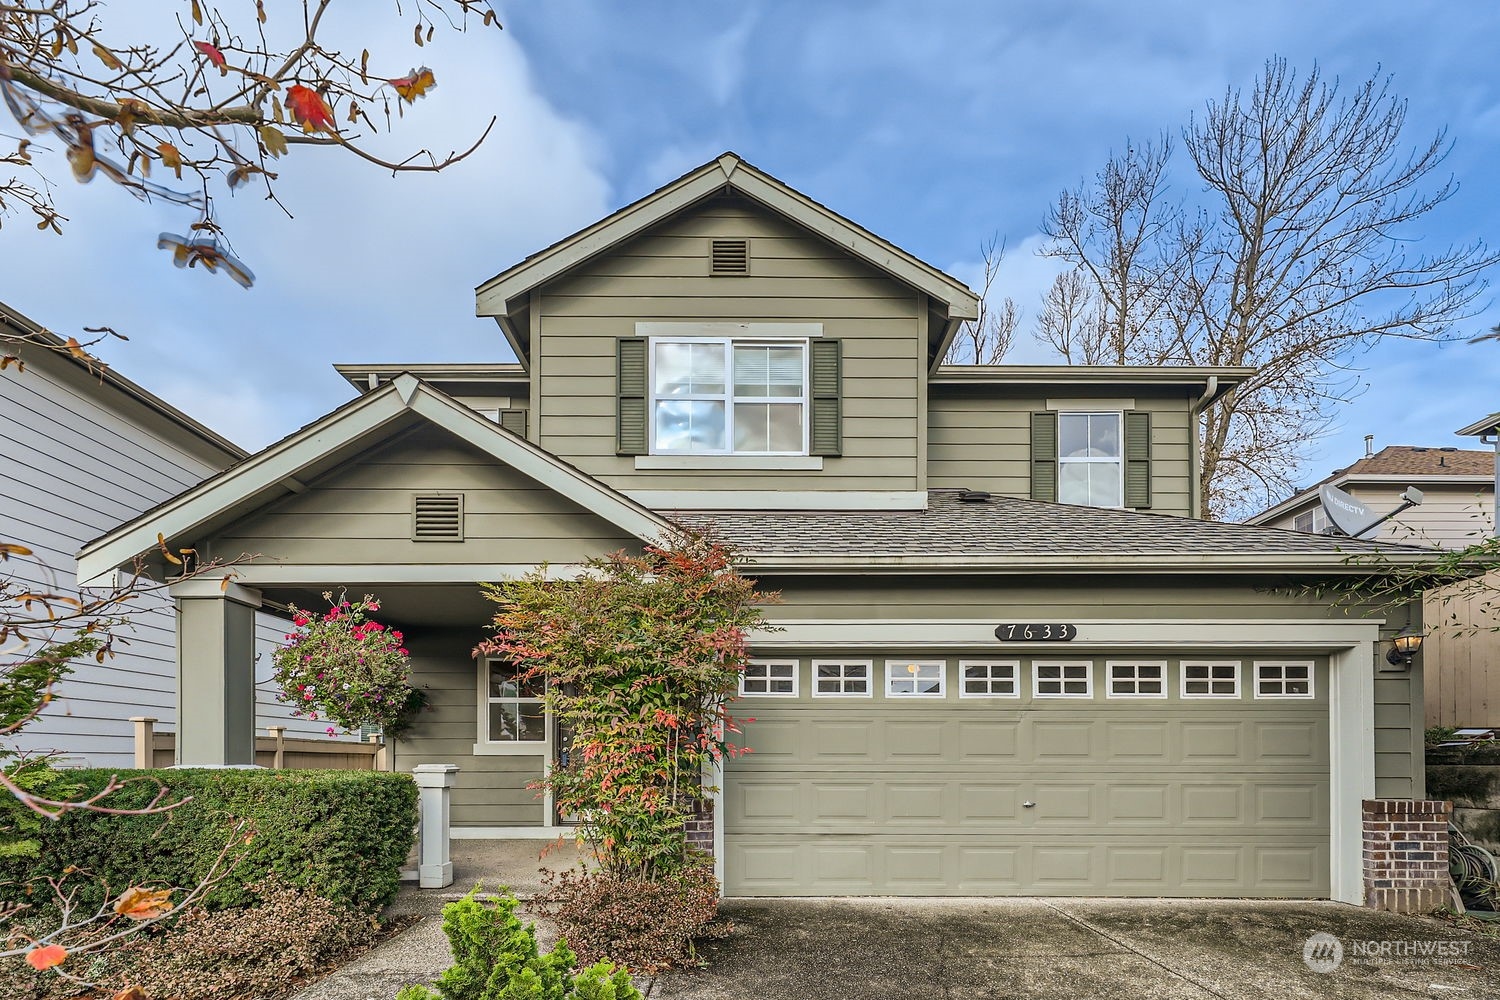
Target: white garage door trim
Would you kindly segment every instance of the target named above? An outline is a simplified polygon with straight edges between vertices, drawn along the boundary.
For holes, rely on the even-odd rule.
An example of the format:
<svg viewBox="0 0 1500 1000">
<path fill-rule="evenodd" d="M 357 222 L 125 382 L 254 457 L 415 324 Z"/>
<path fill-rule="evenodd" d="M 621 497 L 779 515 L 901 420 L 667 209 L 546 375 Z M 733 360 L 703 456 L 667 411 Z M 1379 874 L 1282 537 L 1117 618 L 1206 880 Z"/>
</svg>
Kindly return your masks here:
<svg viewBox="0 0 1500 1000">
<path fill-rule="evenodd" d="M 1104 646 L 1124 649 L 1188 645 L 1196 649 L 1250 647 L 1329 655 L 1330 811 L 1331 899 L 1360 906 L 1363 900 L 1361 800 L 1374 797 L 1374 664 L 1382 620 L 1372 619 L 1358 623 L 1276 619 L 1234 620 L 1175 619 L 1171 620 L 1072 620 L 1079 630 L 1073 643 L 1005 643 L 1005 652 L 1022 654 Z M 833 647 L 853 649 L 899 646 L 928 649 L 970 649 L 996 644 L 993 631 L 996 620 L 925 620 L 776 622 L 784 631 L 763 636 L 765 649 L 790 652 L 800 648 Z M 723 886 L 726 818 L 722 771 L 705 775 L 716 786 L 714 840 L 716 875 Z"/>
</svg>

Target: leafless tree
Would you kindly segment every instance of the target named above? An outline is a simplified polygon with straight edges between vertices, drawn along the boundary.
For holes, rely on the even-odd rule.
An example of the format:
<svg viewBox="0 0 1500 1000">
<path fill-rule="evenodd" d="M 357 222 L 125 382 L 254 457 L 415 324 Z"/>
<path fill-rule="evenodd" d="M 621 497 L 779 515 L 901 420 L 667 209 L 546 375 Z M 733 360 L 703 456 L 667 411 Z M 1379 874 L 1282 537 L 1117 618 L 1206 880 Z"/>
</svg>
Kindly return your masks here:
<svg viewBox="0 0 1500 1000">
<path fill-rule="evenodd" d="M 1349 369 L 1360 354 L 1384 338 L 1448 341 L 1456 324 L 1472 316 L 1486 285 L 1484 274 L 1500 257 L 1480 241 L 1419 252 L 1409 249 L 1417 225 L 1456 191 L 1455 181 L 1436 175 L 1451 147 L 1444 131 L 1413 147 L 1405 141 L 1407 107 L 1380 74 L 1347 89 L 1314 70 L 1301 80 L 1282 58 L 1272 58 L 1248 94 L 1231 88 L 1182 131 L 1182 143 L 1203 187 L 1201 201 L 1172 200 L 1166 187 L 1169 144 L 1128 147 L 1089 184 L 1062 195 L 1046 221 L 1053 253 L 1085 278 L 1102 327 L 1102 352 L 1081 350 L 1076 333 L 1064 340 L 1071 360 L 1254 367 L 1257 374 L 1207 409 L 1200 430 L 1204 457 L 1198 487 L 1206 513 L 1224 519 L 1266 504 L 1289 492 L 1301 454 L 1357 382 Z M 1058 348 L 1057 319 L 1041 338 Z"/>
<path fill-rule="evenodd" d="M 1105 358 L 1108 335 L 1095 306 L 1094 285 L 1081 269 L 1073 268 L 1058 275 L 1044 297 L 1042 307 L 1036 321 L 1035 336 L 1056 351 L 1066 363 L 1091 365 L 1108 363 Z"/>
<path fill-rule="evenodd" d="M 984 267 L 978 317 L 965 323 L 955 337 L 945 358 L 945 364 L 995 365 L 1000 363 L 1013 346 L 1021 316 L 1019 308 L 1012 297 L 1004 296 L 997 305 L 991 302 L 991 293 L 1005 255 L 1005 246 L 993 238 L 981 248 Z"/>
</svg>

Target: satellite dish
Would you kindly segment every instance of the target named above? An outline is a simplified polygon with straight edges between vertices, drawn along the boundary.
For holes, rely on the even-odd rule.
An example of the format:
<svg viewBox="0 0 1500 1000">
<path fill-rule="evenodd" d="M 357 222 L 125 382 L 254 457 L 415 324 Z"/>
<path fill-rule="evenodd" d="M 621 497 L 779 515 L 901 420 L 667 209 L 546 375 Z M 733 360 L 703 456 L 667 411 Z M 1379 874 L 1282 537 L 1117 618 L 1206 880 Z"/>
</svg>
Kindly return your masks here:
<svg viewBox="0 0 1500 1000">
<path fill-rule="evenodd" d="M 1346 492 L 1327 484 L 1319 487 L 1319 497 L 1322 507 L 1330 522 L 1344 534 L 1353 538 L 1359 538 L 1378 526 L 1386 518 L 1373 512 Z"/>
</svg>

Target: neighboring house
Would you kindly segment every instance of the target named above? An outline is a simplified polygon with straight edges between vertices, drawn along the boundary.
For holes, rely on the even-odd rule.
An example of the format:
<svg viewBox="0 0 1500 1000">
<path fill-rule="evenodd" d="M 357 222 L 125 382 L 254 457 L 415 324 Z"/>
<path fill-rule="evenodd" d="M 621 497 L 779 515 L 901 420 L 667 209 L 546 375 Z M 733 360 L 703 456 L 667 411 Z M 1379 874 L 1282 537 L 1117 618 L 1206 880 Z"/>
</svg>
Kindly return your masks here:
<svg viewBox="0 0 1500 1000">
<path fill-rule="evenodd" d="M 1366 456 L 1250 519 L 1246 523 L 1324 534 L 1331 532 L 1318 498 L 1318 488 L 1326 483 L 1345 491 L 1376 514 L 1394 511 L 1402 505 L 1401 494 L 1410 486 L 1423 491 L 1423 503 L 1400 512 L 1380 526 L 1376 538 L 1449 550 L 1464 549 L 1494 535 L 1496 463 L 1494 451 L 1440 447 L 1388 446 L 1371 454 L 1368 439 Z M 1431 592 L 1424 603 L 1425 725 L 1482 728 L 1500 726 L 1500 630 L 1500 614 L 1494 606 L 1500 596 L 1500 574 L 1490 574 L 1480 586 L 1461 584 Z"/>
<path fill-rule="evenodd" d="M 208 637 L 179 693 L 189 712 L 179 752 L 186 763 L 246 760 L 251 710 L 241 691 L 253 651 L 236 633 L 262 601 L 304 601 L 330 587 L 377 594 L 406 637 L 431 709 L 397 747 L 397 766 L 459 764 L 452 816 L 456 837 L 552 837 L 567 829 L 529 787 L 554 760 L 554 723 L 504 662 L 472 658 L 493 611 L 476 585 L 547 566 L 560 575 L 584 558 L 659 537 L 673 524 L 715 528 L 746 555 L 749 572 L 783 598 L 767 612 L 784 631 L 758 636 L 743 683 L 751 753 L 728 764 L 713 832 L 728 895 L 1023 893 L 1364 898 L 1362 798 L 1422 798 L 1421 665 L 1388 665 L 1389 638 L 1409 623 L 1353 618 L 1285 588 L 1350 570 L 1350 554 L 1382 552 L 1399 563 L 1429 558 L 1422 550 L 1194 519 L 1195 419 L 1203 406 L 1250 375 L 1240 368 L 944 367 L 940 359 L 979 303 L 968 287 L 728 153 L 482 284 L 477 311 L 496 320 L 521 362 L 507 365 L 340 365 L 360 395 L 281 441 L 83 548 L 79 572 L 91 578 L 156 549 L 157 533 L 216 557 L 263 552 L 227 590 L 195 583 L 177 587 L 184 633 Z"/>
<path fill-rule="evenodd" d="M 63 343 L 26 318 L 0 304 L 0 327 L 38 342 L 9 350 L 22 358 L 24 371 L 12 366 L 0 375 L 0 536 L 33 549 L 36 559 L 9 559 L 4 570 L 12 578 L 49 591 L 70 591 L 76 578 L 74 556 L 82 544 L 245 457 L 243 450 L 108 367 L 95 366 L 45 345 Z M 158 718 L 164 731 L 173 731 L 176 721 L 174 620 L 168 596 L 156 590 L 133 600 L 132 627 L 120 633 L 115 655 L 103 664 L 83 660 L 57 689 L 58 699 L 14 741 L 22 749 L 59 751 L 74 763 L 126 768 L 133 764 L 132 715 Z M 262 724 L 287 724 L 290 732 L 315 730 L 290 719 L 264 684 L 256 689 Z M 255 620 L 259 651 L 265 652 L 286 633 L 286 624 L 264 614 Z M 269 674 L 269 658 L 261 656 L 260 678 Z"/>
</svg>

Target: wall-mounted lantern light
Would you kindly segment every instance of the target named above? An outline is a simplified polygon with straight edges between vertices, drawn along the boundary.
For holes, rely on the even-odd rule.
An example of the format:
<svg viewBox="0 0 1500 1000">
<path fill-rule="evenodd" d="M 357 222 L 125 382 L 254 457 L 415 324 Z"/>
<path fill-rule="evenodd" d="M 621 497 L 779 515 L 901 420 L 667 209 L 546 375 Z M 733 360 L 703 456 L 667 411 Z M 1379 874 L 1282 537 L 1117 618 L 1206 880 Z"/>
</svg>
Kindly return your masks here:
<svg viewBox="0 0 1500 1000">
<path fill-rule="evenodd" d="M 1405 630 L 1392 639 L 1392 648 L 1387 654 L 1387 662 L 1394 666 L 1405 667 L 1410 667 L 1415 656 L 1423 644 L 1424 634 L 1420 628 L 1413 627 Z"/>
</svg>

